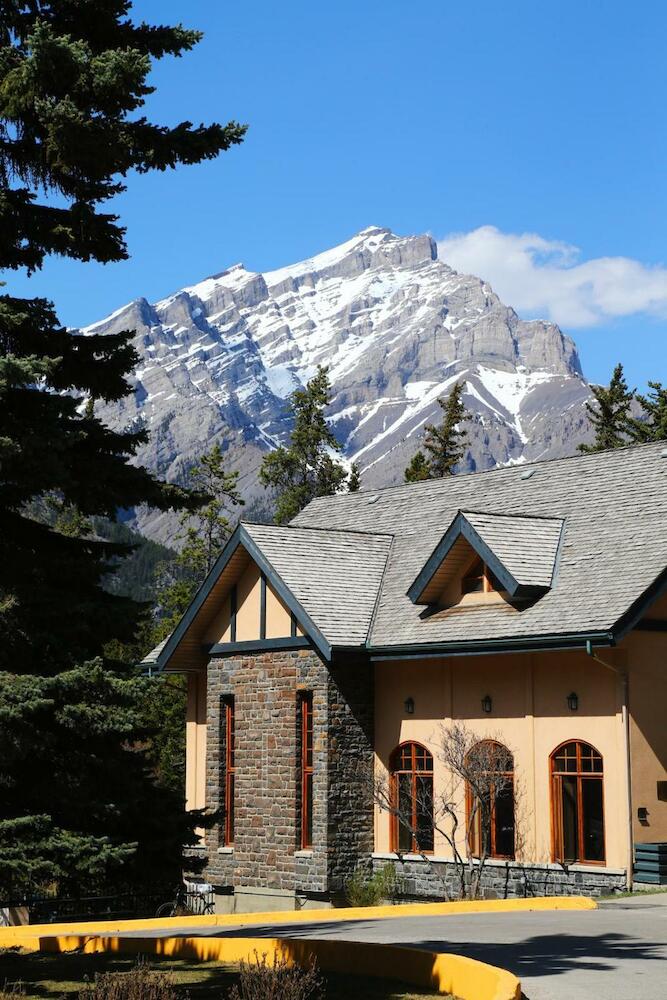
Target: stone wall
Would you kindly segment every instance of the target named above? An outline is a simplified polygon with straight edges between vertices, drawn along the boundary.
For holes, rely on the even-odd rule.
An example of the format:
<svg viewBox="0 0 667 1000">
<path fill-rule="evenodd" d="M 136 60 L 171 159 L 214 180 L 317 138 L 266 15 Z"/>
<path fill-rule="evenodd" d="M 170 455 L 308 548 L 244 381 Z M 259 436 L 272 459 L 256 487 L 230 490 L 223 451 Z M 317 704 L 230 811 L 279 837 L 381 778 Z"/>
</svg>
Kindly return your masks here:
<svg viewBox="0 0 667 1000">
<path fill-rule="evenodd" d="M 224 732 L 220 722 L 223 699 L 233 694 L 235 705 L 235 833 L 233 847 L 220 844 L 221 826 L 207 832 L 206 843 L 208 862 L 203 876 L 222 890 L 251 888 L 323 898 L 338 890 L 360 859 L 367 859 L 373 850 L 372 780 L 373 696 L 372 675 L 368 661 L 347 659 L 344 664 L 327 666 L 314 651 L 304 649 L 235 655 L 211 659 L 207 671 L 207 759 L 206 800 L 208 809 L 218 808 L 221 789 L 221 765 L 224 761 Z M 297 691 L 312 691 L 314 732 L 313 819 L 313 850 L 300 851 L 299 814 L 299 738 L 297 718 Z"/>
<path fill-rule="evenodd" d="M 517 898 L 562 895 L 598 896 L 624 890 L 626 886 L 626 873 L 619 870 L 597 870 L 574 865 L 568 871 L 557 865 L 522 864 L 515 862 L 494 862 L 486 862 L 482 876 L 482 894 L 484 898 Z M 400 896 L 408 899 L 439 900 L 446 898 L 457 898 L 459 894 L 459 880 L 454 862 L 443 861 L 428 861 L 375 855 L 373 865 L 376 870 L 390 863 L 396 868 Z"/>
</svg>

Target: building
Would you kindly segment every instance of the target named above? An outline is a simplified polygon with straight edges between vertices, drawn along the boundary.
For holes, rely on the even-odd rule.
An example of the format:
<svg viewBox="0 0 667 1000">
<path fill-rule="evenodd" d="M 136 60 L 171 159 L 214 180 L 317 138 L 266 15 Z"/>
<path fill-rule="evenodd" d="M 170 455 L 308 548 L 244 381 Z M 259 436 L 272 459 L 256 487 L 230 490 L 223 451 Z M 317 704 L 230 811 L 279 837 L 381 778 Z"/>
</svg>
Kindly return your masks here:
<svg viewBox="0 0 667 1000">
<path fill-rule="evenodd" d="M 442 728 L 459 719 L 482 740 L 504 744 L 521 804 L 506 796 L 492 806 L 483 884 L 487 894 L 601 893 L 630 883 L 636 844 L 667 842 L 667 447 L 654 444 L 313 501 L 288 527 L 241 523 L 178 627 L 152 659 L 159 669 L 188 673 L 187 794 L 189 805 L 220 810 L 220 823 L 205 836 L 206 877 L 214 884 L 220 910 L 320 905 L 337 897 L 357 864 L 395 864 L 407 895 L 436 898 L 453 870 L 449 845 L 427 815 L 417 816 L 420 844 L 401 817 L 374 803 L 374 776 L 387 776 L 408 809 L 419 812 L 415 788 L 432 789 L 436 800 L 449 780 L 438 754 Z M 467 825 L 464 795 L 460 802 L 460 834 Z"/>
</svg>

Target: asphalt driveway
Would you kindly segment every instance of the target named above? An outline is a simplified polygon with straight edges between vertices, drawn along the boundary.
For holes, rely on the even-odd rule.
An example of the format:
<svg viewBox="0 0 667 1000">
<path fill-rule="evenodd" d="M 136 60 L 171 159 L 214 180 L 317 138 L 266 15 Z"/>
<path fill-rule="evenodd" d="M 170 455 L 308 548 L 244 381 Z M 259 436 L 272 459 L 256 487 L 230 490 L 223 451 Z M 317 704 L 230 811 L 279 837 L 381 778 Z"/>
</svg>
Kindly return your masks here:
<svg viewBox="0 0 667 1000">
<path fill-rule="evenodd" d="M 196 931 L 217 936 L 266 936 L 317 938 L 388 943 L 463 954 L 512 970 L 521 980 L 527 1000 L 667 1000 L 667 894 L 638 897 L 601 904 L 597 911 L 541 911 L 518 913 L 492 913 L 461 916 L 411 917 L 384 920 L 319 922 L 282 925 L 224 926 Z"/>
</svg>

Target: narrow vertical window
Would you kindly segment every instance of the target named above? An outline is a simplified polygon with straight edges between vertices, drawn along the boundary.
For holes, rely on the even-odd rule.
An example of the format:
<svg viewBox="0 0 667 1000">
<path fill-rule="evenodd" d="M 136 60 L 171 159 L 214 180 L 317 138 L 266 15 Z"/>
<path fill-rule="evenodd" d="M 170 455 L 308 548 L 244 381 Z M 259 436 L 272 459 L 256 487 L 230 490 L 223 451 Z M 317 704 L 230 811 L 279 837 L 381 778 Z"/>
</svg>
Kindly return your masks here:
<svg viewBox="0 0 667 1000">
<path fill-rule="evenodd" d="M 299 739 L 300 803 L 300 843 L 301 849 L 309 849 L 312 845 L 312 839 L 313 817 L 312 813 L 313 795 L 313 697 L 311 692 L 300 692 L 298 698 Z"/>
<path fill-rule="evenodd" d="M 232 695 L 222 699 L 222 723 L 224 746 L 222 804 L 223 808 L 222 837 L 223 846 L 232 846 L 234 842 L 234 803 L 235 781 L 235 722 L 234 699 Z"/>
</svg>

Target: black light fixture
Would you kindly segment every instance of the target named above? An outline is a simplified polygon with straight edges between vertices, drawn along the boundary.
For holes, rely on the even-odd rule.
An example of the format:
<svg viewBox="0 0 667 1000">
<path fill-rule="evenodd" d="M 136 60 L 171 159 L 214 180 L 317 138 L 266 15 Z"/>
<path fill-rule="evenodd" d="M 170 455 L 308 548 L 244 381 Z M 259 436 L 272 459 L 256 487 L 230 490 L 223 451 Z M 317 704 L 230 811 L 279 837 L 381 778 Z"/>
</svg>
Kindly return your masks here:
<svg viewBox="0 0 667 1000">
<path fill-rule="evenodd" d="M 487 694 L 482 698 L 481 702 L 481 706 L 484 713 L 491 713 L 492 709 L 492 700 L 491 696 Z"/>
<path fill-rule="evenodd" d="M 578 696 L 576 692 L 571 692 L 567 697 L 567 704 L 569 709 L 574 712 L 578 710 Z"/>
<path fill-rule="evenodd" d="M 415 707 L 415 703 L 413 697 L 409 697 L 405 700 L 404 705 L 405 713 L 409 715 L 414 714 Z"/>
</svg>

